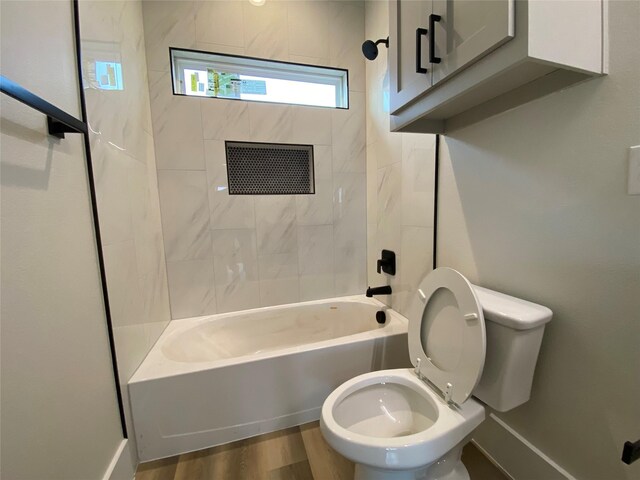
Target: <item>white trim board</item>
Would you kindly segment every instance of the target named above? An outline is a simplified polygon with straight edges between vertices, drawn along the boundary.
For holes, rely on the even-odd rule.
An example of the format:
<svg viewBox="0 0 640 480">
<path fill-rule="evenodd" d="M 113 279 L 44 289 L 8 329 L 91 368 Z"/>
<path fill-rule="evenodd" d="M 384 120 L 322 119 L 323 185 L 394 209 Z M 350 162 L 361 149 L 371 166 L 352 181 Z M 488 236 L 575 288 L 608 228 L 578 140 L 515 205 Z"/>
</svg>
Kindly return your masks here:
<svg viewBox="0 0 640 480">
<path fill-rule="evenodd" d="M 123 439 L 117 449 L 104 475 L 102 480 L 134 480 L 136 467 L 132 461 L 130 449 L 129 448 L 127 439 Z"/>
<path fill-rule="evenodd" d="M 486 421 L 474 432 L 473 441 L 485 455 L 511 478 L 517 480 L 521 479 L 542 478 L 546 480 L 578 480 L 520 434 L 493 413 L 490 413 Z"/>
</svg>

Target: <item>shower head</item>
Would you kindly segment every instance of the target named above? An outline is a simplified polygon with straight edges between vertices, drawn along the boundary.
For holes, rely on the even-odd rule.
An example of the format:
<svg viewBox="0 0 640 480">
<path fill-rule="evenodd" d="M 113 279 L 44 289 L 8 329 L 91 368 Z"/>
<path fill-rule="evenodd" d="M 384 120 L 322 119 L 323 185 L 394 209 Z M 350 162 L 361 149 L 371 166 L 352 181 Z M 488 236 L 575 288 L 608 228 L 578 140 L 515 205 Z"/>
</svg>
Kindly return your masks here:
<svg viewBox="0 0 640 480">
<path fill-rule="evenodd" d="M 362 45 L 362 51 L 365 57 L 369 60 L 373 60 L 377 58 L 378 54 L 378 44 L 383 43 L 388 49 L 389 45 L 389 36 L 385 39 L 380 39 L 375 42 L 371 40 L 366 40 Z"/>
</svg>

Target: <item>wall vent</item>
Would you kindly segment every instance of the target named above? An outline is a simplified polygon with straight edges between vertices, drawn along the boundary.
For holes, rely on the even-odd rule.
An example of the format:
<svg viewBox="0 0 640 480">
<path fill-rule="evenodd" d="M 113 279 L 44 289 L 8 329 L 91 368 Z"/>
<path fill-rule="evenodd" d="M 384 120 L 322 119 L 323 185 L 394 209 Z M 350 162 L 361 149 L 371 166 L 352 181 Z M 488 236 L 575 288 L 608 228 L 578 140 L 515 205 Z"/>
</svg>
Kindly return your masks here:
<svg viewBox="0 0 640 480">
<path fill-rule="evenodd" d="M 272 195 L 315 194 L 314 172 L 313 145 L 283 144 L 225 141 L 229 195 Z"/>
</svg>

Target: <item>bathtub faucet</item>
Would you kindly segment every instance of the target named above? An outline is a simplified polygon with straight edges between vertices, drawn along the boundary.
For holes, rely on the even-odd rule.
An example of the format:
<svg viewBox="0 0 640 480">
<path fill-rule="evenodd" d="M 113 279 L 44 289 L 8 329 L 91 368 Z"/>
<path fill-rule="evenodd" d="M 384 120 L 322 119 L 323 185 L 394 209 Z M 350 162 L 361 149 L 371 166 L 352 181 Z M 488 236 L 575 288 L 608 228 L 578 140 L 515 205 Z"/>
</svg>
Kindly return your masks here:
<svg viewBox="0 0 640 480">
<path fill-rule="evenodd" d="M 374 287 L 368 287 L 366 291 L 366 297 L 372 297 L 375 295 L 389 295 L 393 292 L 391 286 L 386 285 L 388 286 Z"/>
</svg>

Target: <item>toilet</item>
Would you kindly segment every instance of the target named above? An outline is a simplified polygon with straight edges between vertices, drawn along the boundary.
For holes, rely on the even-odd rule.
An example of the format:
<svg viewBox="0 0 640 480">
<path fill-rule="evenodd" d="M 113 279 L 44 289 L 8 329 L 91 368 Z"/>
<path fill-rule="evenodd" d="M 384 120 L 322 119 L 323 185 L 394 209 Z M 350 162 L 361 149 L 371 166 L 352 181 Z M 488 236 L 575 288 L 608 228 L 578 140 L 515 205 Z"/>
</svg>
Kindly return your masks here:
<svg viewBox="0 0 640 480">
<path fill-rule="evenodd" d="M 356 463 L 355 478 L 359 480 L 405 479 L 410 480 L 424 479 L 455 480 L 470 479 L 461 457 L 462 447 L 470 440 L 473 432 L 486 417 L 483 403 L 498 411 L 510 410 L 529 400 L 534 371 L 545 326 L 553 314 L 545 307 L 473 285 L 461 273 L 449 268 L 438 268 L 427 275 L 420 284 L 409 307 L 408 348 L 414 368 L 377 371 L 358 376 L 344 383 L 331 393 L 323 404 L 320 423 L 323 435 L 334 450 Z"/>
</svg>

